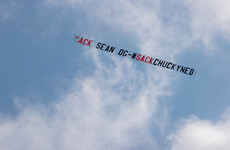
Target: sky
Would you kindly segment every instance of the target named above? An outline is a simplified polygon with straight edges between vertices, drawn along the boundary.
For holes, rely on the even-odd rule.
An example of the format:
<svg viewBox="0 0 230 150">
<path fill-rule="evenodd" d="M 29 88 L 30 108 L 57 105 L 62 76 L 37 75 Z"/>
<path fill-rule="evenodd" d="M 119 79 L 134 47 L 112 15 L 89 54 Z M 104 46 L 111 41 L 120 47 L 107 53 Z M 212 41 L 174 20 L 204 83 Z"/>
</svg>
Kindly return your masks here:
<svg viewBox="0 0 230 150">
<path fill-rule="evenodd" d="M 96 0 L 41 0 L 37 1 L 23 0 L 0 0 L 0 150 L 7 150 L 108 150 L 212 150 L 228 150 L 230 146 L 230 72 L 229 68 L 230 62 L 230 13 L 228 0 L 180 0 L 176 1 L 168 0 Z M 182 73 L 151 65 L 99 50 L 95 48 L 97 42 L 105 43 L 116 47 L 116 51 L 121 48 L 138 53 L 194 68 L 197 72 L 195 76 L 190 76 Z M 89 47 L 74 42 L 74 35 L 94 40 L 94 45 Z"/>
</svg>

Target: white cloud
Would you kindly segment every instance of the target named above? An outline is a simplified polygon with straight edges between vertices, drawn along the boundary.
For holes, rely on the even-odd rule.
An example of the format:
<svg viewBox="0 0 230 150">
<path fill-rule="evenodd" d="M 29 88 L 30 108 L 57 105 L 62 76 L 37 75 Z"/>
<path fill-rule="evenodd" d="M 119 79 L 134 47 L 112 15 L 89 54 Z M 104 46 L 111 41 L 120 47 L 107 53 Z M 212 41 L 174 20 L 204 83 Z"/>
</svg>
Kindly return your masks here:
<svg viewBox="0 0 230 150">
<path fill-rule="evenodd" d="M 206 46 L 210 47 L 214 45 L 215 44 L 212 44 L 214 38 L 218 35 L 218 36 L 222 36 L 229 39 L 230 35 L 230 28 L 229 30 L 230 22 L 230 11 L 228 7 L 230 5 L 230 1 L 226 0 L 190 0 L 185 2 L 184 2 L 188 8 L 191 20 L 188 22 L 194 39 L 202 40 L 206 45 Z"/>
<path fill-rule="evenodd" d="M 209 50 L 208 53 L 212 50 L 216 49 L 218 43 L 215 43 L 215 38 L 219 36 L 225 38 L 229 39 L 230 32 L 229 28 L 230 22 L 230 15 L 228 7 L 229 1 L 227 0 L 196 0 L 182 1 L 178 2 L 153 0 L 153 1 L 146 0 L 141 2 L 124 0 L 110 1 L 101 0 L 97 1 L 87 0 L 83 2 L 80 0 L 70 0 L 66 1 L 54 0 L 45 0 L 46 4 L 60 6 L 58 7 L 65 8 L 80 9 L 85 12 L 89 20 L 93 22 L 97 21 L 105 25 L 109 25 L 121 33 L 128 33 L 134 39 L 136 39 L 138 48 L 142 50 L 144 53 L 158 57 L 164 57 L 166 58 L 171 57 L 171 59 L 192 47 L 199 46 L 202 42 L 204 46 L 203 50 Z"/>
<path fill-rule="evenodd" d="M 172 146 L 171 150 L 185 150 L 183 149 L 190 150 L 228 150 L 230 146 L 230 122 L 229 118 L 224 118 L 216 122 L 213 122 L 209 120 L 202 120 L 198 118 L 194 117 L 193 117 L 189 119 L 188 119 L 182 123 L 180 127 L 178 129 L 174 134 L 170 135 L 169 139 L 172 141 Z"/>
<path fill-rule="evenodd" d="M 150 131 L 151 126 L 158 129 L 160 122 L 167 120 L 167 116 L 155 114 L 160 111 L 158 103 L 158 97 L 168 93 L 164 90 L 169 84 L 153 84 L 157 82 L 163 83 L 162 79 L 158 80 L 149 77 L 145 79 L 145 74 L 138 70 L 129 60 L 111 56 L 113 63 L 105 64 L 100 59 L 96 50 L 92 48 L 91 52 L 94 55 L 86 55 L 89 59 L 93 60 L 96 68 L 94 74 L 88 77 L 76 76 L 75 80 L 72 84 L 72 87 L 63 94 L 59 96 L 59 100 L 49 107 L 42 107 L 31 105 L 26 105 L 22 108 L 21 112 L 16 118 L 11 119 L 3 115 L 0 120 L 0 149 L 7 150 L 28 150 L 49 149 L 62 150 L 66 149 L 70 150 L 81 149 L 88 150 L 119 149 L 131 149 L 140 146 L 147 149 L 159 147 Z M 18 99 L 17 103 L 23 102 L 23 100 Z"/>
<path fill-rule="evenodd" d="M 81 149 L 88 150 L 119 149 L 130 149 L 142 146 L 147 149 L 157 149 L 159 148 L 154 135 L 151 134 L 151 129 L 155 128 L 163 130 L 167 123 L 167 109 L 161 107 L 157 98 L 170 94 L 169 87 L 175 77 L 169 77 L 171 72 L 167 70 L 167 75 L 162 70 L 148 65 L 144 65 L 142 70 L 136 69 L 135 64 L 126 59 L 110 56 L 111 60 L 106 60 L 107 64 L 102 61 L 94 49 L 89 52 L 94 55 L 86 55 L 95 65 L 95 70 L 92 76 L 83 76 L 77 75 L 69 90 L 59 97 L 59 100 L 49 107 L 42 107 L 26 105 L 22 108 L 21 112 L 16 118 L 12 119 L 5 116 L 1 116 L 0 127 L 0 149 L 7 150 L 24 150 L 49 149 L 62 150 L 66 149 L 70 150 Z M 114 29 L 136 36 L 137 41 L 136 43 L 143 53 L 156 57 L 173 58 L 173 56 L 185 50 L 191 43 L 192 39 L 182 30 L 176 25 L 165 23 L 160 16 L 163 11 L 160 1 L 146 1 L 142 2 L 124 1 L 95 1 L 69 0 L 64 2 L 59 0 L 46 0 L 46 4 L 58 6 L 63 6 L 74 9 L 83 9 L 89 20 L 103 22 L 103 25 L 108 25 Z M 196 119 L 192 119 L 187 122 L 176 132 L 171 137 L 174 143 L 172 149 L 187 149 L 191 148 L 195 149 L 209 147 L 209 142 L 204 138 L 211 138 L 212 142 L 211 148 L 219 147 L 222 143 L 225 147 L 229 141 L 225 131 L 228 130 L 226 122 L 215 124 L 209 121 Z M 223 31 L 227 31 L 228 17 L 224 17 L 221 25 L 215 23 L 206 29 L 206 21 L 211 19 L 212 14 L 206 14 L 201 11 L 204 4 L 200 6 L 201 7 L 200 14 L 206 19 L 202 19 L 196 11 L 198 6 L 198 2 L 193 4 L 187 3 L 192 13 L 192 26 L 188 25 L 192 30 L 194 39 L 201 39 L 205 41 L 206 37 L 210 38 L 209 34 L 213 35 L 218 30 Z M 181 16 L 177 14 L 170 14 L 175 18 Z M 212 136 L 207 136 L 209 132 Z"/>
<path fill-rule="evenodd" d="M 183 30 L 177 30 L 180 28 L 175 24 L 171 24 L 164 21 L 162 16 L 169 17 L 167 18 L 172 18 L 178 14 L 173 14 L 167 15 L 164 8 L 162 3 L 158 0 L 150 1 L 125 1 L 119 0 L 111 4 L 111 3 L 107 1 L 103 2 L 104 6 L 99 8 L 100 11 L 96 11 L 99 18 L 103 18 L 103 20 L 107 24 L 117 29 L 121 32 L 127 32 L 136 39 L 136 43 L 139 49 L 144 53 L 155 57 L 166 58 L 174 59 L 174 56 L 181 52 L 185 50 L 185 48 L 189 46 L 188 37 L 185 35 Z"/>
<path fill-rule="evenodd" d="M 100 26 L 104 25 L 112 27 L 113 29 L 121 34 L 125 34 L 130 36 L 130 40 L 135 40 L 136 45 L 137 49 L 142 51 L 144 53 L 156 57 L 173 59 L 175 55 L 179 54 L 181 51 L 185 51 L 185 48 L 189 46 L 190 42 L 188 37 L 181 28 L 176 25 L 178 24 L 169 23 L 161 18 L 163 15 L 166 19 L 171 18 L 181 17 L 177 13 L 167 14 L 164 7 L 161 1 L 157 0 L 149 1 L 150 0 L 140 1 L 131 1 L 125 0 L 108 1 L 104 0 L 94 1 L 89 0 L 85 0 L 83 4 L 81 0 L 70 0 L 66 2 L 58 0 L 45 0 L 45 4 L 51 6 L 55 5 L 63 9 L 67 8 L 75 10 L 80 10 L 85 13 L 87 19 L 93 24 L 92 28 L 96 30 L 96 25 L 100 24 Z M 75 21 L 79 23 L 78 19 Z M 76 15 L 78 15 L 76 11 Z"/>
</svg>

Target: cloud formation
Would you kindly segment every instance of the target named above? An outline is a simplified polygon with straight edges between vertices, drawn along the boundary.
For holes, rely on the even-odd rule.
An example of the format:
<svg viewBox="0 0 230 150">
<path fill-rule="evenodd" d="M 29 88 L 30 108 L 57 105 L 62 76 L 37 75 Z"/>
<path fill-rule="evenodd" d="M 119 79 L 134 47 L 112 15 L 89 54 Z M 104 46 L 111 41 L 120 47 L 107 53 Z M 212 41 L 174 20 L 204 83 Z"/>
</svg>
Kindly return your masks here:
<svg viewBox="0 0 230 150">
<path fill-rule="evenodd" d="M 206 0 L 188 0 L 190 1 L 183 2 L 183 3 L 187 9 L 187 13 L 189 18 L 186 22 L 186 23 L 189 28 L 190 32 L 190 36 L 194 42 L 192 44 L 201 43 L 205 46 L 202 48 L 208 52 L 219 49 L 218 48 L 218 43 L 216 42 L 219 37 L 220 37 L 228 41 L 230 40 L 230 29 L 228 28 L 230 24 L 230 14 L 229 10 L 227 6 L 229 5 L 229 1 L 225 0 L 214 0 L 210 1 Z"/>
<path fill-rule="evenodd" d="M 228 118 L 224 118 L 216 122 L 215 122 L 208 120 L 203 120 L 196 117 L 191 117 L 190 119 L 186 119 L 180 126 L 176 132 L 169 137 L 173 144 L 171 150 L 185 150 L 183 149 L 192 150 L 228 150 L 230 146 L 230 121 L 228 116 Z"/>
<path fill-rule="evenodd" d="M 87 76 L 78 74 L 75 78 L 71 85 L 52 105 L 48 106 L 23 105 L 18 115 L 14 118 L 10 118 L 4 115 L 0 116 L 0 149 L 7 150 L 26 150 L 49 149 L 62 150 L 66 149 L 71 150 L 81 149 L 88 150 L 101 150 L 110 149 L 114 150 L 131 149 L 161 149 L 161 145 L 157 143 L 160 135 L 156 136 L 154 130 L 164 130 L 168 123 L 168 110 L 160 104 L 159 97 L 171 95 L 171 84 L 176 77 L 171 75 L 167 70 L 167 74 L 161 69 L 152 69 L 152 66 L 146 65 L 142 68 L 137 68 L 131 61 L 114 56 L 110 56 L 111 59 L 101 59 L 100 54 L 94 48 L 83 54 L 94 66 L 94 70 L 92 74 Z M 163 57 L 173 59 L 179 53 L 186 51 L 189 46 L 196 40 L 209 44 L 209 40 L 213 38 L 216 32 L 228 32 L 227 26 L 229 22 L 228 14 L 223 17 L 222 13 L 228 12 L 222 3 L 218 4 L 216 9 L 214 9 L 215 3 L 206 1 L 190 1 L 184 4 L 186 5 L 188 16 L 180 14 L 179 9 L 171 14 L 166 14 L 164 4 L 157 0 L 140 2 L 136 1 L 125 1 L 119 0 L 110 2 L 103 0 L 96 1 L 69 0 L 64 2 L 60 0 L 47 0 L 43 3 L 48 6 L 63 7 L 69 9 L 78 9 L 85 13 L 91 27 L 94 27 L 95 17 L 106 26 L 110 26 L 113 30 L 135 36 L 136 44 L 140 51 L 146 54 L 158 57 Z M 224 120 L 217 123 L 216 124 L 210 121 L 197 119 L 192 118 L 183 123 L 180 128 L 169 136 L 173 143 L 172 150 L 189 149 L 213 149 L 224 149 L 229 146 L 228 125 L 228 121 Z M 206 141 L 207 137 L 213 142 Z M 210 4 L 206 8 L 206 3 Z M 212 16 L 216 17 L 212 21 Z M 207 9 L 207 12 L 202 9 Z"/>
<path fill-rule="evenodd" d="M 64 92 L 54 104 L 46 107 L 26 104 L 21 106 L 20 113 L 14 118 L 10 118 L 6 116 L 2 115 L 0 120 L 0 149 L 9 150 L 54 149 L 61 150 L 66 149 L 71 150 L 82 149 L 89 150 L 93 149 L 97 150 L 110 149 L 134 149 L 140 147 L 143 149 L 158 149 L 159 145 L 153 133 L 158 130 L 162 130 L 167 123 L 167 109 L 162 109 L 158 99 L 161 96 L 166 96 L 170 94 L 169 88 L 170 84 L 168 76 L 159 70 L 157 74 L 153 74 L 156 70 L 144 68 L 141 70 L 137 69 L 134 62 L 114 56 L 102 59 L 99 54 L 94 48 L 84 54 L 94 66 L 94 73 L 88 76 L 78 74 L 68 90 Z M 101 11 L 94 11 L 94 17 L 103 16 L 106 21 L 105 23 L 117 28 L 124 21 L 130 17 L 129 13 L 125 13 L 125 9 L 129 8 L 130 13 L 137 8 L 137 4 L 133 4 L 129 1 L 121 4 L 120 0 L 116 5 L 110 17 L 107 11 L 101 7 Z M 152 26 L 155 19 L 143 19 L 137 14 L 138 18 L 134 19 L 132 24 L 122 27 L 123 31 L 128 29 L 129 25 L 131 33 L 139 27 L 134 26 L 139 23 L 150 28 L 149 22 Z M 118 24 L 113 26 L 109 17 L 115 18 L 117 9 L 121 9 L 119 16 L 126 16 L 123 18 L 117 18 Z M 47 1 L 49 5 L 53 4 L 57 7 L 61 1 Z M 67 5 L 74 4 L 79 8 L 82 8 L 74 1 L 68 1 Z M 106 6 L 114 6 L 103 0 Z M 143 36 L 142 30 L 138 31 L 138 35 Z M 18 102 L 23 102 L 19 97 Z M 145 11 L 144 6 L 140 10 Z M 80 3 L 83 8 L 84 4 Z"/>
<path fill-rule="evenodd" d="M 83 149 L 87 150 L 96 149 L 100 150 L 107 149 L 130 149 L 138 147 L 143 147 L 147 149 L 159 147 L 151 133 L 150 126 L 160 129 L 159 124 L 163 125 L 165 120 L 167 120 L 167 116 L 155 114 L 160 111 L 165 114 L 162 110 L 158 110 L 158 95 L 164 95 L 165 89 L 168 85 L 164 85 L 163 82 L 151 78 L 152 81 L 146 79 L 141 71 L 136 70 L 132 63 L 124 59 L 122 60 L 113 56 L 112 64 L 105 64 L 100 59 L 96 51 L 92 49 L 93 55 L 88 56 L 94 62 L 96 69 L 92 76 L 83 77 L 76 76 L 75 82 L 73 82 L 72 87 L 63 94 L 59 96 L 59 100 L 48 108 L 31 105 L 27 105 L 23 106 L 20 114 L 14 119 L 10 119 L 5 116 L 1 116 L 0 129 L 0 149 L 8 150 L 51 149 L 63 150 L 64 149 Z M 161 82 L 162 84 L 153 85 L 154 82 Z"/>
</svg>

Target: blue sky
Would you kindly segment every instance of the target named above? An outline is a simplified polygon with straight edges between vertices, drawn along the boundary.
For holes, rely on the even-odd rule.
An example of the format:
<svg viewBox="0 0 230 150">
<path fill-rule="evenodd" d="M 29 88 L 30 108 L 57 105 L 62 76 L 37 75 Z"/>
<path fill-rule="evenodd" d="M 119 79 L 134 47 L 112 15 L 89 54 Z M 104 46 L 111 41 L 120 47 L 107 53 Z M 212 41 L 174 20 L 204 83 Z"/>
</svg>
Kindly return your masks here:
<svg viewBox="0 0 230 150">
<path fill-rule="evenodd" d="M 229 76 L 230 54 L 229 49 L 230 32 L 229 28 L 230 20 L 229 2 L 225 0 L 190 0 L 186 1 L 154 0 L 135 1 L 123 0 L 112 1 L 74 0 L 44 0 L 38 1 L 20 0 L 1 0 L 0 5 L 0 144 L 0 149 L 10 150 L 49 149 L 62 150 L 67 149 L 71 150 L 112 149 L 116 150 L 131 149 L 181 150 L 228 149 L 230 141 L 230 113 L 229 109 L 230 85 Z M 197 72 L 197 76 L 189 76 L 170 70 L 149 65 L 113 54 L 100 51 L 93 46 L 87 47 L 73 42 L 74 34 L 94 40 L 94 44 L 101 42 L 120 48 L 195 68 Z"/>
</svg>

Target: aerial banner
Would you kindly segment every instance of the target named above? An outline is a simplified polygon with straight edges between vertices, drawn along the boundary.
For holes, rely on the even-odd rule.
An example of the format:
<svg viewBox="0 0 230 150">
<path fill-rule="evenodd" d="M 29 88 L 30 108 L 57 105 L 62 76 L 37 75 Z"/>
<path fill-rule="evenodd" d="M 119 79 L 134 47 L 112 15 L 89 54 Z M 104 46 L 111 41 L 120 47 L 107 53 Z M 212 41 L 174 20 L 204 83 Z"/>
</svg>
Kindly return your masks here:
<svg viewBox="0 0 230 150">
<path fill-rule="evenodd" d="M 167 69 L 176 71 L 187 75 L 192 76 L 196 75 L 196 72 L 194 68 L 189 67 L 181 65 L 176 64 L 168 61 L 163 60 L 153 57 L 147 55 L 139 54 L 141 53 L 129 52 L 128 50 L 120 48 L 119 49 L 114 46 L 113 46 L 100 42 L 93 43 L 93 40 L 75 35 L 74 36 L 74 41 L 78 44 L 79 44 L 90 47 L 94 47 L 99 50 L 118 55 L 118 56 L 127 57 L 133 60 L 141 62 L 155 66 L 161 67 Z"/>
</svg>

